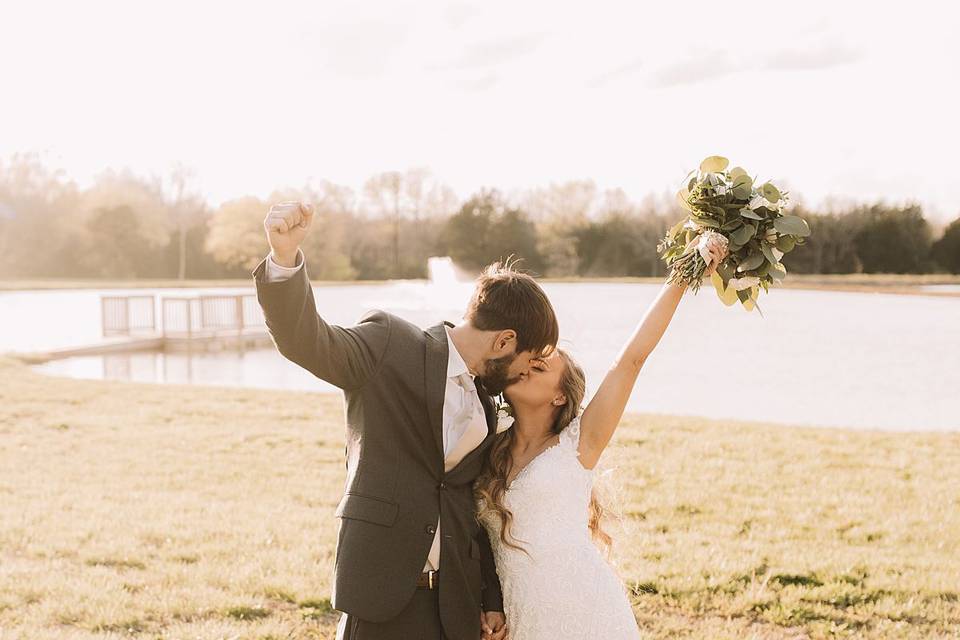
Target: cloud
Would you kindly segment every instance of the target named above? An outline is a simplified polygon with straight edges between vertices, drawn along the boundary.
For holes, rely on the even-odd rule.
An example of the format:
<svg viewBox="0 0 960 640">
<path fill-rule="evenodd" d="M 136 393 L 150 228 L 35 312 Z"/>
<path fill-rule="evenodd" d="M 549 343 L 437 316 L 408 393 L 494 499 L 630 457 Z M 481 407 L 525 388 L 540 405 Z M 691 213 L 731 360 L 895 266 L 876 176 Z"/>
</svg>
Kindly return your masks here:
<svg viewBox="0 0 960 640">
<path fill-rule="evenodd" d="M 512 36 L 486 41 L 468 46 L 451 66 L 452 68 L 463 69 L 492 66 L 511 61 L 517 58 L 534 52 L 544 38 L 543 34 L 525 34 L 527 35 Z"/>
<path fill-rule="evenodd" d="M 480 9 L 476 5 L 461 2 L 448 4 L 443 12 L 443 18 L 447 25 L 454 29 L 458 29 L 465 23 L 480 13 Z"/>
<path fill-rule="evenodd" d="M 707 52 L 652 70 L 647 78 L 650 86 L 660 88 L 689 85 L 736 73 L 751 71 L 774 71 L 785 72 L 826 69 L 856 62 L 862 57 L 861 52 L 853 48 L 833 42 L 823 42 L 817 45 L 806 48 L 795 47 L 778 49 L 756 57 L 732 57 L 727 51 L 715 50 Z"/>
<path fill-rule="evenodd" d="M 613 69 L 593 77 L 587 82 L 587 87 L 595 88 L 603 86 L 620 77 L 633 74 L 641 70 L 645 65 L 643 58 L 638 58 Z"/>
<path fill-rule="evenodd" d="M 762 68 L 769 70 L 806 70 L 830 68 L 855 62 L 862 57 L 861 51 L 836 43 L 823 43 L 818 47 L 803 49 L 783 49 L 775 52 L 766 59 Z"/>
<path fill-rule="evenodd" d="M 693 84 L 743 70 L 745 67 L 739 66 L 732 60 L 728 53 L 721 51 L 710 51 L 696 57 L 692 57 L 682 61 L 664 66 L 652 72 L 649 78 L 650 86 L 661 88 L 684 85 Z"/>
</svg>

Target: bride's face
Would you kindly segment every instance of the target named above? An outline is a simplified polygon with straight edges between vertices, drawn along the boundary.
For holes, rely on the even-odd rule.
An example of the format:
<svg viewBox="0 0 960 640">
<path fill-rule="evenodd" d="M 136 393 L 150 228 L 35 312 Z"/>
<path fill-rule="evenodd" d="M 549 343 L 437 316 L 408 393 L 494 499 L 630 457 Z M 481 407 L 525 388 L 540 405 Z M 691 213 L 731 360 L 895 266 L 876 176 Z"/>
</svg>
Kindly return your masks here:
<svg viewBox="0 0 960 640">
<path fill-rule="evenodd" d="M 554 350 L 552 354 L 545 358 L 538 358 L 530 361 L 530 368 L 528 373 L 520 375 L 516 382 L 505 388 L 505 398 L 513 404 L 524 404 L 537 406 L 550 403 L 562 396 L 560 383 L 564 372 L 565 363 L 558 350 Z"/>
</svg>

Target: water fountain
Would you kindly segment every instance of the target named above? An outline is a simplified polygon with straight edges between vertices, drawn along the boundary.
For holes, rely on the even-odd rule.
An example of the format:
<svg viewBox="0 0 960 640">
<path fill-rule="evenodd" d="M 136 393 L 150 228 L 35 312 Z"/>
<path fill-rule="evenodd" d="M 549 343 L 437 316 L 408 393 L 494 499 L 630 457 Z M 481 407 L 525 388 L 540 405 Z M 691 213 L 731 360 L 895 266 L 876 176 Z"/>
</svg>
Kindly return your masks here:
<svg viewBox="0 0 960 640">
<path fill-rule="evenodd" d="M 459 284 L 455 267 L 450 257 L 430 257 L 428 260 L 428 279 L 431 285 L 438 286 L 446 286 Z"/>
<path fill-rule="evenodd" d="M 382 308 L 397 311 L 402 310 L 409 313 L 414 318 L 420 319 L 425 326 L 440 317 L 459 317 L 468 302 L 474 286 L 472 278 L 463 275 L 450 257 L 444 256 L 428 257 L 426 281 L 395 281 L 384 291 L 379 291 L 377 297 L 365 300 L 366 308 Z"/>
</svg>

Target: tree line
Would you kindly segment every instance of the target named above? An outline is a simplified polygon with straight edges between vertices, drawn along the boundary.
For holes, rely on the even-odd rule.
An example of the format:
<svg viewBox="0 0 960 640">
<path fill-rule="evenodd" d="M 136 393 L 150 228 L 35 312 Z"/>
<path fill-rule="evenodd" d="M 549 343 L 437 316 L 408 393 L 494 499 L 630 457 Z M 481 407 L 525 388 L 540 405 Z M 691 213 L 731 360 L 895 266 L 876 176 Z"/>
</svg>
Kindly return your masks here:
<svg viewBox="0 0 960 640">
<path fill-rule="evenodd" d="M 463 200 L 426 170 L 385 172 L 371 177 L 359 191 L 329 182 L 277 190 L 264 199 L 245 195 L 211 207 L 199 196 L 190 172 L 179 167 L 164 178 L 141 178 L 128 171 L 103 171 L 90 187 L 81 189 L 60 172 L 47 169 L 35 155 L 18 154 L 0 165 L 0 277 L 139 278 L 246 278 L 268 250 L 261 223 L 272 202 L 301 198 L 316 204 L 315 226 L 304 248 L 313 278 L 335 280 L 425 278 L 428 257 L 447 254 L 460 266 L 471 271 L 506 255 L 518 256 L 529 271 L 550 277 L 665 276 L 666 270 L 656 251 L 657 242 L 683 214 L 671 193 L 651 195 L 637 203 L 619 189 L 602 191 L 591 181 L 571 181 L 507 195 L 495 189 L 483 189 Z M 789 271 L 799 273 L 960 273 L 960 216 L 941 231 L 933 227 L 918 204 L 861 203 L 818 212 L 799 202 L 790 209 L 807 220 L 813 232 L 807 242 L 783 258 Z"/>
</svg>

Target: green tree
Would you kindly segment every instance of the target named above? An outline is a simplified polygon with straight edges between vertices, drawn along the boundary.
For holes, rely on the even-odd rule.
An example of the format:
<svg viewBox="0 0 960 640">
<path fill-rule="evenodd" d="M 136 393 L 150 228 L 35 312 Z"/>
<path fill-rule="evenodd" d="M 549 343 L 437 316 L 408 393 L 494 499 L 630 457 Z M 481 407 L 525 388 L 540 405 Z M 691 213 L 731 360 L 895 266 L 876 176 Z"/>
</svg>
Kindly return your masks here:
<svg viewBox="0 0 960 640">
<path fill-rule="evenodd" d="M 783 257 L 783 263 L 791 273 L 824 273 L 828 274 L 847 273 L 857 273 L 863 271 L 861 260 L 858 254 L 856 239 L 863 226 L 863 217 L 858 211 L 818 214 L 798 205 L 788 212 L 801 217 L 807 221 L 811 231 L 805 242 Z"/>
<path fill-rule="evenodd" d="M 859 210 L 863 217 L 862 226 L 855 239 L 858 256 L 866 273 L 921 273 L 929 269 L 930 250 L 932 242 L 932 232 L 929 224 L 918 205 L 910 205 L 903 207 L 889 207 L 880 203 Z"/>
<path fill-rule="evenodd" d="M 458 264 L 468 269 L 479 269 L 492 262 L 512 255 L 523 260 L 523 268 L 539 273 L 544 264 L 537 248 L 537 236 L 535 226 L 522 210 L 508 206 L 497 190 L 483 190 L 466 201 L 456 214 L 447 221 L 442 238 L 442 243 L 446 253 Z"/>
<path fill-rule="evenodd" d="M 942 237 L 936 241 L 932 247 L 931 253 L 938 264 L 951 273 L 956 274 L 960 273 L 960 218 L 959 217 L 947 226 Z"/>
</svg>

